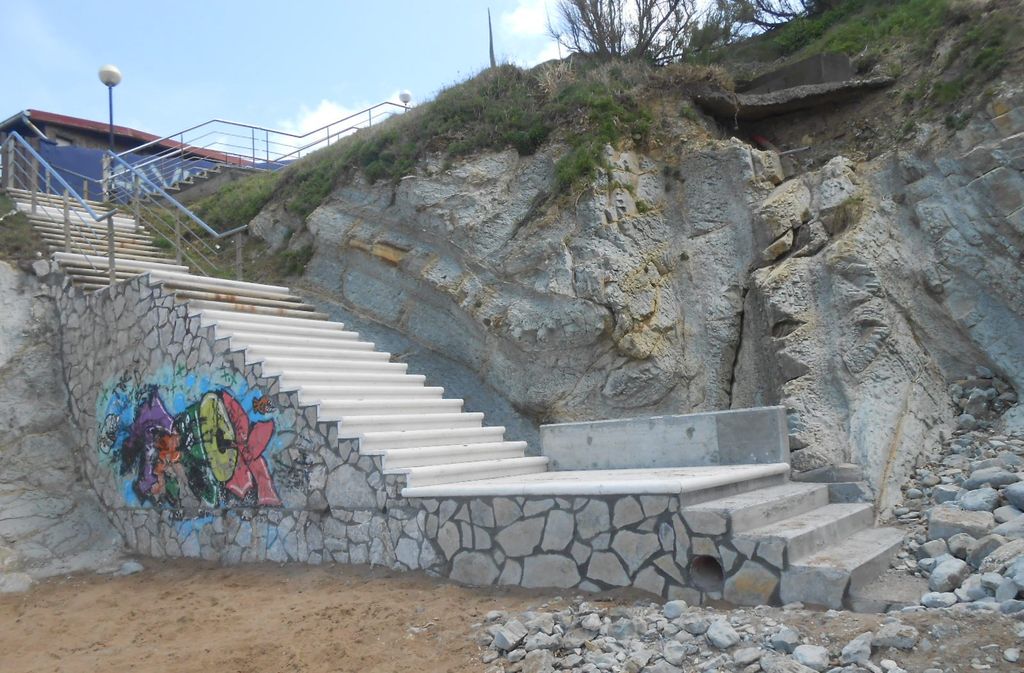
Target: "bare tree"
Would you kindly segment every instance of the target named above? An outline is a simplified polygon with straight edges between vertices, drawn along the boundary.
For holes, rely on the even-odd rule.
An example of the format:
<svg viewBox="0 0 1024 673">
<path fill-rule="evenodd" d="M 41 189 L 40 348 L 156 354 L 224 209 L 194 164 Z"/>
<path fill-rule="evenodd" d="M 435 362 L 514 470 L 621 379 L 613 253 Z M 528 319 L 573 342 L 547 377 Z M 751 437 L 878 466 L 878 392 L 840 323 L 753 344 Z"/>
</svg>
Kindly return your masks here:
<svg viewBox="0 0 1024 673">
<path fill-rule="evenodd" d="M 818 14 L 828 10 L 839 4 L 838 0 L 737 0 L 741 4 L 750 5 L 749 22 L 762 29 L 770 29 L 781 25 L 799 17 Z"/>
<path fill-rule="evenodd" d="M 700 23 L 695 0 L 559 0 L 556 6 L 557 24 L 549 24 L 548 32 L 572 53 L 592 53 L 603 57 L 614 56 L 646 58 L 656 62 L 665 62 L 682 54 L 688 41 L 690 32 Z"/>
</svg>

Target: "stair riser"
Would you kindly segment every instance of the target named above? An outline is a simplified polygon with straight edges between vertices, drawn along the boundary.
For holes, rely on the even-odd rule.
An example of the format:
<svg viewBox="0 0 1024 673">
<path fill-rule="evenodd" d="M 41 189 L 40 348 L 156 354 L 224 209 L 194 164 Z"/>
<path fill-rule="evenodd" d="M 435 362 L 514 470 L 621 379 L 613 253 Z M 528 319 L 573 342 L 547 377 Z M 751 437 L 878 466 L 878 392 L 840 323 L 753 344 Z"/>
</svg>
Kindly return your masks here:
<svg viewBox="0 0 1024 673">
<path fill-rule="evenodd" d="M 462 429 L 458 432 L 444 433 L 438 433 L 434 436 L 410 433 L 409 437 L 392 437 L 384 438 L 369 436 L 364 436 L 360 446 L 360 454 L 372 455 L 392 449 L 403 449 L 410 448 L 449 445 L 455 443 L 482 443 L 501 442 L 504 436 L 504 427 L 485 427 L 484 428 Z"/>
<path fill-rule="evenodd" d="M 779 474 L 746 481 L 726 484 L 688 492 L 681 496 L 683 507 L 708 502 L 716 499 L 728 497 L 762 488 L 766 488 L 786 483 L 787 479 L 786 474 Z"/>
<path fill-rule="evenodd" d="M 260 356 L 285 358 L 290 357 L 301 357 L 315 359 L 321 359 L 327 362 L 333 359 L 340 359 L 348 361 L 362 361 L 387 363 L 390 357 L 388 353 L 358 349 L 336 348 L 307 348 L 258 343 L 238 344 L 232 339 L 232 345 L 239 348 L 243 346 L 249 351 Z"/>
<path fill-rule="evenodd" d="M 219 302 L 204 300 L 182 300 L 186 301 L 191 309 L 198 312 L 208 309 L 214 309 L 226 311 L 241 315 L 259 315 L 267 317 L 296 318 L 306 320 L 326 320 L 328 316 L 318 312 L 273 308 L 259 307 L 246 304 Z"/>
<path fill-rule="evenodd" d="M 411 473 L 406 476 L 406 486 L 414 487 L 432 486 L 469 481 L 530 474 L 547 471 L 545 465 L 529 465 L 521 467 L 504 467 L 486 471 L 458 472 L 442 475 L 423 475 Z"/>
<path fill-rule="evenodd" d="M 842 540 L 853 533 L 873 525 L 874 519 L 873 509 L 868 508 L 863 511 L 830 522 L 824 526 L 790 540 L 786 550 L 787 562 L 791 562 L 804 557 Z"/>
<path fill-rule="evenodd" d="M 829 503 L 828 489 L 825 487 L 811 492 L 804 493 L 759 507 L 748 508 L 730 513 L 730 530 L 734 533 L 741 533 L 755 528 L 773 523 L 825 506 Z"/>
<path fill-rule="evenodd" d="M 415 420 L 382 420 L 370 422 L 354 421 L 346 421 L 338 416 L 327 413 L 321 413 L 324 419 L 337 420 L 342 421 L 339 427 L 339 436 L 346 437 L 357 437 L 365 433 L 404 430 L 419 430 L 453 428 L 482 428 L 482 419 L 475 418 L 470 414 L 464 414 L 467 418 L 463 420 L 455 420 L 448 418 L 441 418 L 434 420 L 422 418 Z"/>
<path fill-rule="evenodd" d="M 322 339 L 358 340 L 359 334 L 355 332 L 331 328 L 323 328 L 308 326 L 298 326 L 251 323 L 224 319 L 214 319 L 204 318 L 203 325 L 215 325 L 229 333 L 241 332 L 246 333 L 258 333 L 262 335 L 296 338 L 302 338 L 307 336 Z"/>
<path fill-rule="evenodd" d="M 233 289 L 222 285 L 204 283 L 200 278 L 194 282 L 172 281 L 155 276 L 153 280 L 154 285 L 158 284 L 170 291 L 189 293 L 198 298 L 202 295 L 209 295 L 213 299 L 220 297 L 244 298 L 248 300 L 260 300 L 266 302 L 274 302 L 270 305 L 301 303 L 301 299 L 287 293 L 279 293 L 241 288 Z"/>
<path fill-rule="evenodd" d="M 115 245 L 124 247 L 151 250 L 160 250 L 153 243 L 151 239 L 127 236 L 120 234 L 114 234 Z M 69 232 L 72 244 L 79 242 L 86 242 L 90 244 L 102 243 L 106 245 L 108 238 L 105 232 L 100 233 L 73 229 Z M 33 230 L 43 238 L 63 242 L 65 237 L 63 231 L 47 227 L 33 226 Z"/>
<path fill-rule="evenodd" d="M 246 350 L 246 361 L 249 363 L 264 362 L 266 370 L 273 371 L 288 371 L 290 367 L 303 368 L 314 366 L 321 366 L 324 374 L 336 372 L 339 377 L 347 373 L 358 374 L 404 374 L 408 365 L 404 363 L 393 363 L 381 361 L 361 360 L 331 360 L 327 361 L 318 359 L 281 357 L 270 355 L 259 354 Z"/>
<path fill-rule="evenodd" d="M 384 374 L 369 372 L 337 371 L 332 372 L 300 373 L 270 369 L 266 364 L 263 372 L 278 375 L 281 379 L 281 386 L 295 389 L 307 386 L 318 387 L 328 383 L 336 383 L 347 386 L 360 385 L 370 389 L 376 386 L 400 386 L 404 388 L 418 389 L 425 384 L 425 376 L 399 373 L 400 374 Z"/>
<path fill-rule="evenodd" d="M 358 386 L 340 385 L 330 386 L 306 385 L 301 387 L 301 394 L 313 398 L 322 400 L 335 399 L 347 399 L 367 401 L 383 401 L 394 400 L 400 403 L 407 400 L 442 400 L 444 388 L 434 387 L 382 385 L 374 385 L 370 384 Z"/>
<path fill-rule="evenodd" d="M 314 307 L 302 303 L 300 299 L 296 297 L 288 299 L 266 299 L 249 296 L 244 293 L 222 292 L 218 291 L 210 292 L 187 289 L 172 289 L 175 296 L 180 299 L 230 303 L 254 307 L 274 309 L 278 308 L 293 311 L 299 311 L 314 312 Z"/>
<path fill-rule="evenodd" d="M 406 398 L 399 398 L 380 400 L 337 402 L 320 400 L 313 396 L 300 393 L 304 404 L 319 404 L 321 413 L 332 418 L 360 415 L 453 413 L 460 413 L 463 405 L 461 400 L 413 400 Z"/>
<path fill-rule="evenodd" d="M 427 455 L 417 456 L 410 455 L 400 456 L 386 455 L 383 465 L 385 471 L 400 468 L 448 464 L 454 462 L 470 462 L 476 460 L 490 460 L 520 458 L 524 455 L 523 450 L 514 447 L 507 449 L 493 449 L 447 454 L 439 456 L 431 456 Z"/>
<path fill-rule="evenodd" d="M 158 272 L 153 274 L 154 281 L 191 282 L 199 282 L 212 287 L 225 288 L 238 291 L 251 290 L 281 295 L 290 295 L 291 290 L 287 287 L 220 278 L 200 276 L 187 273 L 178 273 Z"/>
<path fill-rule="evenodd" d="M 251 326 L 246 329 L 254 331 L 262 330 L 265 326 L 311 327 L 319 329 L 344 331 L 344 326 L 340 323 L 302 317 L 289 317 L 240 312 L 212 307 L 199 307 L 203 302 L 191 302 L 192 307 L 196 308 L 189 313 L 193 315 L 200 315 L 204 321 L 217 322 L 224 320 L 233 323 L 244 323 Z"/>
<path fill-rule="evenodd" d="M 282 346 L 300 348 L 304 345 L 313 348 L 340 348 L 346 350 L 373 351 L 375 344 L 356 340 L 346 335 L 350 333 L 339 333 L 339 336 L 328 338 L 312 336 L 308 337 L 290 336 L 284 336 L 272 334 L 256 334 L 218 327 L 218 334 L 223 330 L 224 335 L 230 337 L 233 343 L 272 346 Z"/>
<path fill-rule="evenodd" d="M 70 266 L 79 266 L 101 268 L 107 268 L 107 258 L 103 256 L 78 254 L 74 253 L 67 254 L 58 252 L 53 255 L 55 259 L 62 264 L 66 263 Z M 119 260 L 115 263 L 115 267 L 125 270 L 141 270 L 146 271 L 154 269 L 181 270 L 187 270 L 186 266 L 176 265 L 171 262 L 159 263 L 140 261 L 131 261 Z"/>
</svg>

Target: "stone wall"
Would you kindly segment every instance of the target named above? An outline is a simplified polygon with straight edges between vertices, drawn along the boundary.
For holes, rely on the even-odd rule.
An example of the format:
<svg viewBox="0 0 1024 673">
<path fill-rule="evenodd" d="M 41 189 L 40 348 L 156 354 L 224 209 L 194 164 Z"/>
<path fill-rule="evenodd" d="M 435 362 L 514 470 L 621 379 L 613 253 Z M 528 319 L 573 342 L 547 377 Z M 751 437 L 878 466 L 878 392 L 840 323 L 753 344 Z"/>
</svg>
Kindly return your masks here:
<svg viewBox="0 0 1024 673">
<path fill-rule="evenodd" d="M 462 583 L 477 585 L 511 585 L 529 588 L 550 587 L 598 591 L 629 586 L 672 599 L 680 598 L 695 604 L 723 598 L 738 604 L 767 604 L 777 601 L 784 561 L 782 548 L 750 543 L 733 536 L 725 517 L 686 509 L 693 503 L 678 495 L 618 496 L 529 496 L 426 499 L 413 503 L 422 509 L 408 523 L 397 544 L 396 557 L 400 567 L 422 567 Z M 724 488 L 715 494 L 724 498 L 732 493 Z"/>
<path fill-rule="evenodd" d="M 395 526 L 402 526 L 402 509 L 385 512 L 388 498 L 378 459 L 358 455 L 356 440 L 338 440 L 337 425 L 318 422 L 315 407 L 299 405 L 296 393 L 281 392 L 277 378 L 263 375 L 259 364 L 246 365 L 243 353 L 229 350 L 226 340 L 216 340 L 214 330 L 187 314 L 186 308 L 143 276 L 88 295 L 69 287 L 59 292 L 62 355 L 71 415 L 85 473 L 131 550 L 157 557 L 197 557 L 229 563 L 257 560 L 393 564 Z"/>
</svg>

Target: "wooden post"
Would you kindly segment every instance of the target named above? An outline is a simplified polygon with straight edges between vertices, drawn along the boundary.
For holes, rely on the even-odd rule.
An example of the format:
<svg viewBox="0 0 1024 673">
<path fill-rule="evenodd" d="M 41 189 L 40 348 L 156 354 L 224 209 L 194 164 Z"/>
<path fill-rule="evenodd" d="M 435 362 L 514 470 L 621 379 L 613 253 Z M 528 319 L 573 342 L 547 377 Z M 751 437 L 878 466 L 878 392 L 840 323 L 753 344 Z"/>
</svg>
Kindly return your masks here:
<svg viewBox="0 0 1024 673">
<path fill-rule="evenodd" d="M 111 212 L 107 217 L 108 256 L 108 264 L 109 282 L 112 286 L 116 281 L 116 270 L 115 251 L 114 226 L 113 213 Z"/>
<path fill-rule="evenodd" d="M 82 198 L 87 201 L 89 198 L 89 186 L 88 188 L 89 183 L 88 179 L 83 179 L 83 187 Z"/>
<path fill-rule="evenodd" d="M 70 218 L 70 197 L 68 192 L 66 189 L 63 194 L 63 213 L 64 235 L 64 252 L 69 254 L 71 245 Z"/>
<path fill-rule="evenodd" d="M 51 173 L 47 171 L 45 179 L 45 192 L 48 197 L 51 192 Z"/>
</svg>

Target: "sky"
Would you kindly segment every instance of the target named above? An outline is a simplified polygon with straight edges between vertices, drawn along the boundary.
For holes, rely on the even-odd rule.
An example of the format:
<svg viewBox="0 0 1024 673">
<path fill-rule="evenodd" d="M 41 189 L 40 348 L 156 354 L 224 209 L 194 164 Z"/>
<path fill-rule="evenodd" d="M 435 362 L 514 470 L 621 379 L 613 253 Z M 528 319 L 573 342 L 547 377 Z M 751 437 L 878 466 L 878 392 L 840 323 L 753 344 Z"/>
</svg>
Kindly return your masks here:
<svg viewBox="0 0 1024 673">
<path fill-rule="evenodd" d="M 176 0 L 167 3 L 150 0 L 35 0 L 5 3 L 0 13 L 0 43 L 3 47 L 3 84 L 0 88 L 0 120 L 29 108 L 107 121 L 107 93 L 96 72 L 110 62 L 123 72 L 123 81 L 114 90 L 114 123 L 165 136 L 214 117 L 303 133 L 343 117 L 349 113 L 386 100 L 397 101 L 398 91 L 410 90 L 414 103 L 429 100 L 441 89 L 472 76 L 488 65 L 487 8 L 491 10 L 497 60 L 527 67 L 560 56 L 558 46 L 546 34 L 547 13 L 554 11 L 554 0 L 275 0 Z"/>
</svg>

